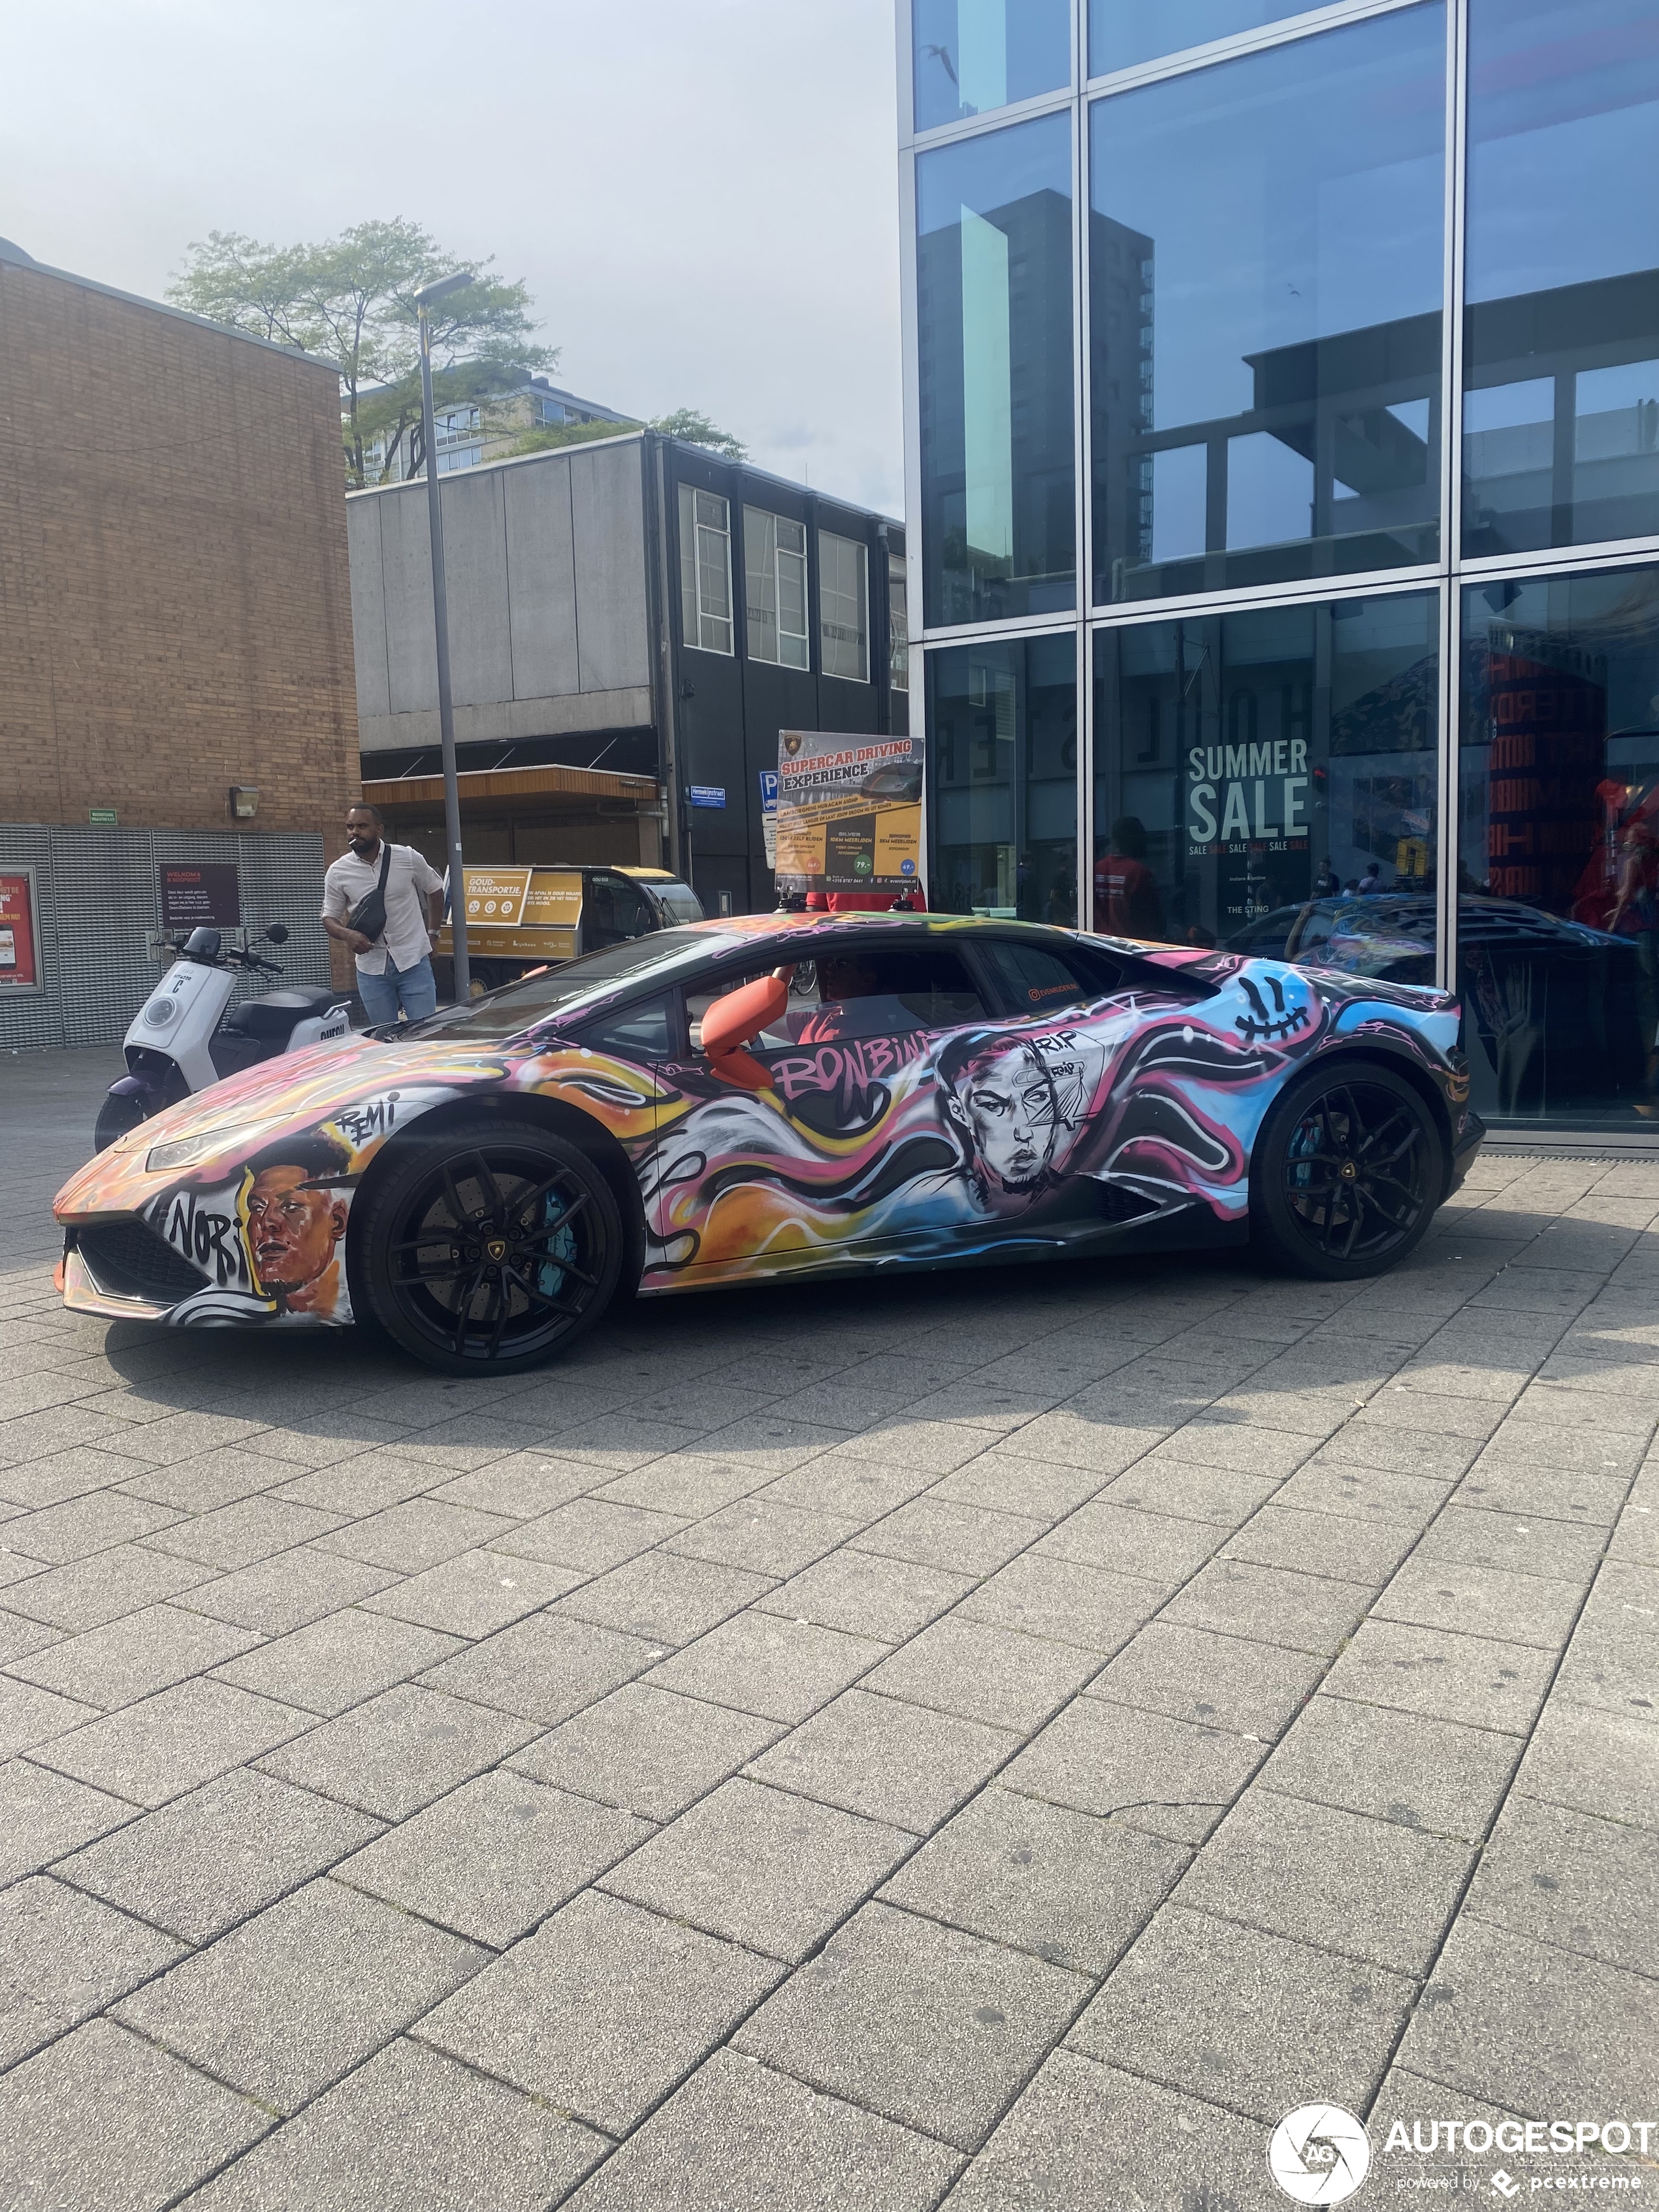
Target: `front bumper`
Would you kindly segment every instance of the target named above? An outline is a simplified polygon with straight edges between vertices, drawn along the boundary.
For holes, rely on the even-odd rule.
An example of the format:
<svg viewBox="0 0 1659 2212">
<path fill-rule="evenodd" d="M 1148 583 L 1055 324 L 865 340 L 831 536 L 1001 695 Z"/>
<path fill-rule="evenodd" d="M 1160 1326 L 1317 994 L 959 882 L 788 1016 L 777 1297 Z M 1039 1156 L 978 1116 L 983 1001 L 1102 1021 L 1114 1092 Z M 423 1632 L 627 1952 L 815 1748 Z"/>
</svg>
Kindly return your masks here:
<svg viewBox="0 0 1659 2212">
<path fill-rule="evenodd" d="M 1471 1109 L 1468 1111 L 1463 1133 L 1454 1141 L 1446 1192 L 1448 1198 L 1462 1186 L 1488 1132 L 1482 1118 Z"/>
<path fill-rule="evenodd" d="M 54 1277 L 67 1309 L 112 1319 L 164 1321 L 172 1309 L 172 1304 L 158 1304 L 144 1297 L 118 1295 L 97 1283 L 81 1253 L 69 1243 Z"/>
</svg>

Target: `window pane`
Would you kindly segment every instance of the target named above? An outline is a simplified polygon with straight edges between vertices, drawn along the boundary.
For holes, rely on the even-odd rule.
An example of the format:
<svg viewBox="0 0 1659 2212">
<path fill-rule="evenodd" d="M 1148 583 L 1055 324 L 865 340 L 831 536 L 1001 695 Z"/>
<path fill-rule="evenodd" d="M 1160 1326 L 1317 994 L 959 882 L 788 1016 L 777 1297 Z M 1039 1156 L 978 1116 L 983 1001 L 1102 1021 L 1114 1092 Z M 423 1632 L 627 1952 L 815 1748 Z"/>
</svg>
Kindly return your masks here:
<svg viewBox="0 0 1659 2212">
<path fill-rule="evenodd" d="M 1070 84 L 1070 0 L 914 0 L 915 129 L 923 131 L 967 118 Z"/>
<path fill-rule="evenodd" d="M 1472 0 L 1467 258 L 1464 551 L 1479 556 L 1659 532 L 1659 18 L 1650 0 Z"/>
<path fill-rule="evenodd" d="M 778 520 L 777 587 L 779 658 L 783 665 L 805 670 L 810 666 L 808 626 L 805 536 L 804 525 Z"/>
<path fill-rule="evenodd" d="M 1437 555 L 1445 49 L 1443 9 L 1428 4 L 1097 100 L 1091 109 L 1091 354 L 1097 601 L 1117 601 L 1427 562 Z"/>
<path fill-rule="evenodd" d="M 1283 0 L 1089 0 L 1089 69 L 1091 76 L 1100 76 L 1304 13 L 1304 0 L 1283 4 Z"/>
<path fill-rule="evenodd" d="M 1066 957 L 1036 943 L 977 939 L 977 950 L 992 964 L 1009 1006 L 1021 1013 L 1035 1016 L 1085 1006 L 1107 995 L 1117 984 L 1116 963 L 1107 958 L 1088 957 L 1081 947 Z"/>
<path fill-rule="evenodd" d="M 584 1033 L 581 1041 L 592 1051 L 614 1054 L 623 1058 L 659 1061 L 667 1060 L 672 1048 L 669 1000 L 660 997 L 615 1015 Z"/>
<path fill-rule="evenodd" d="M 729 514 L 726 500 L 682 483 L 678 488 L 679 546 L 683 640 L 687 646 L 731 654 L 732 648 Z"/>
<path fill-rule="evenodd" d="M 1417 594 L 1135 625 L 1097 635 L 1093 926 L 1109 933 L 1246 949 L 1415 983 L 1434 981 L 1437 643 L 1435 595 Z"/>
<path fill-rule="evenodd" d="M 823 673 L 860 682 L 868 681 L 867 551 L 863 544 L 823 532 L 819 533 L 821 663 Z"/>
<path fill-rule="evenodd" d="M 908 692 L 908 592 L 907 566 L 903 556 L 889 554 L 890 682 L 892 690 Z"/>
<path fill-rule="evenodd" d="M 1077 704 L 1074 641 L 1070 635 L 950 648 L 927 655 L 932 766 L 929 781 L 933 858 L 929 900 L 937 911 L 979 912 L 1074 927 L 1077 917 L 1076 860 Z"/>
<path fill-rule="evenodd" d="M 744 510 L 746 647 L 750 659 L 774 664 L 779 659 L 776 593 L 777 518 L 747 506 Z"/>
<path fill-rule="evenodd" d="M 1659 1106 L 1659 570 L 1650 568 L 1469 588 L 1464 594 L 1458 966 L 1476 1109 L 1491 1117 L 1560 1121 L 1653 1121 Z"/>
<path fill-rule="evenodd" d="M 925 154 L 917 162 L 919 370 L 926 618 L 933 625 L 1070 609 L 1075 601 L 1070 123 L 1060 114 Z"/>
<path fill-rule="evenodd" d="M 813 963 L 818 1004 L 794 1031 L 796 1042 L 811 1044 L 852 1037 L 900 1034 L 984 1019 L 987 1011 L 959 955 L 944 947 L 854 947 L 823 955 Z"/>
<path fill-rule="evenodd" d="M 694 495 L 692 487 L 682 482 L 678 488 L 679 564 L 681 599 L 681 635 L 686 646 L 696 644 L 698 638 L 698 609 L 696 580 L 696 543 Z"/>
</svg>

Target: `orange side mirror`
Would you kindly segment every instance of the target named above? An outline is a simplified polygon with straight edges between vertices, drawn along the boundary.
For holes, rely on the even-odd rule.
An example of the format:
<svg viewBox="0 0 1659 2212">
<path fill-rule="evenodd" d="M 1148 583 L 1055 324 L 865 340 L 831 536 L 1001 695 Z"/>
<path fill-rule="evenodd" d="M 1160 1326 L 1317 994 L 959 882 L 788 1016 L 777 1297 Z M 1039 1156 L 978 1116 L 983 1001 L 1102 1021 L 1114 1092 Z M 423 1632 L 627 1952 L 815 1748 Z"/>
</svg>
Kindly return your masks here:
<svg viewBox="0 0 1659 2212">
<path fill-rule="evenodd" d="M 716 1075 L 736 1086 L 759 1091 L 771 1088 L 771 1079 L 766 1069 L 742 1049 L 787 1010 L 789 987 L 783 978 L 773 976 L 745 985 L 716 1000 L 702 1019 L 702 1048 Z"/>
</svg>

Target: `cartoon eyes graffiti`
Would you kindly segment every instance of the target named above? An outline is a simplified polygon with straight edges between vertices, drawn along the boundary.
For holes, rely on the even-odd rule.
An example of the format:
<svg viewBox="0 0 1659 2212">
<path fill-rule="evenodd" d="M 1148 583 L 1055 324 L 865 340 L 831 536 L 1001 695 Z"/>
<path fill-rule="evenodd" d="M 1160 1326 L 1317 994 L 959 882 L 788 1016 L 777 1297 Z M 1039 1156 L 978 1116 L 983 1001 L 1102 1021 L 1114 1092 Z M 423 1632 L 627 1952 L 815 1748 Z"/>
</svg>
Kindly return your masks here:
<svg viewBox="0 0 1659 2212">
<path fill-rule="evenodd" d="M 1311 1017 L 1307 1001 L 1287 1000 L 1280 977 L 1269 974 L 1263 980 L 1274 1004 L 1270 1007 L 1255 981 L 1245 977 L 1241 985 L 1255 1013 L 1241 1015 L 1234 1026 L 1245 1043 L 1284 1042 L 1306 1025 Z"/>
</svg>

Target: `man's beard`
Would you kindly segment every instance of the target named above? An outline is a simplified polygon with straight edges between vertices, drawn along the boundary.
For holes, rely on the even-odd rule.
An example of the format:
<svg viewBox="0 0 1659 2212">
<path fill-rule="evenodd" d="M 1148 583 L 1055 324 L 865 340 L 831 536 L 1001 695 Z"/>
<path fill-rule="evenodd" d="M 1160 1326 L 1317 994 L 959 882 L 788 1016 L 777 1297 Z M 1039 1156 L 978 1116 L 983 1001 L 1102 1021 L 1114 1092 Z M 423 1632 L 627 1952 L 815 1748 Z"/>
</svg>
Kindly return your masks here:
<svg viewBox="0 0 1659 2212">
<path fill-rule="evenodd" d="M 366 859 L 377 848 L 379 842 L 378 837 L 353 837 L 350 841 L 350 849 L 359 859 Z"/>
</svg>

